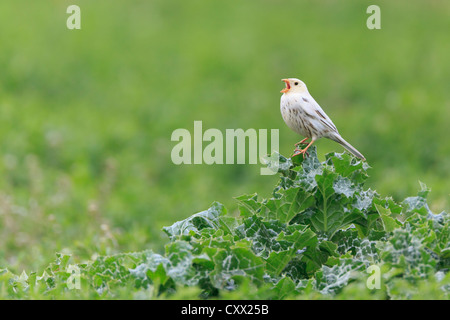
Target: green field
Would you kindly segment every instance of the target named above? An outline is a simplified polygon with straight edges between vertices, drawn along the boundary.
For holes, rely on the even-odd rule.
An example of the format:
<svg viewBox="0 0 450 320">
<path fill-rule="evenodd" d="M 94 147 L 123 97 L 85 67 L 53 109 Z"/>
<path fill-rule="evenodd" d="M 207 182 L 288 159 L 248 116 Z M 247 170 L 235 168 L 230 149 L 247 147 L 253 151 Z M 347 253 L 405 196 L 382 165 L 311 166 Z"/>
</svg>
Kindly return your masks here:
<svg viewBox="0 0 450 320">
<path fill-rule="evenodd" d="M 168 238 L 161 229 L 211 206 L 214 200 L 223 203 L 231 214 L 237 210 L 236 195 L 257 193 L 267 198 L 280 177 L 259 175 L 260 165 L 174 165 L 171 160 L 171 133 L 178 128 L 193 130 L 194 120 L 203 120 L 203 129 L 280 129 L 280 153 L 289 155 L 300 138 L 285 125 L 279 111 L 280 90 L 284 87 L 281 78 L 298 77 L 306 83 L 311 93 L 335 123 L 343 137 L 364 154 L 371 168 L 367 185 L 384 196 L 392 196 L 397 201 L 416 194 L 422 181 L 432 190 L 428 197 L 431 210 L 436 213 L 450 209 L 450 89 L 450 1 L 378 1 L 381 11 L 381 30 L 369 30 L 366 26 L 368 1 L 161 1 L 75 1 L 81 8 L 82 30 L 68 30 L 66 9 L 73 1 L 7 1 L 0 4 L 0 266 L 20 275 L 23 270 L 41 272 L 55 257 L 56 252 L 70 254 L 76 263 L 90 261 L 99 256 L 147 250 L 161 252 Z M 320 140 L 316 144 L 320 160 L 329 152 L 342 152 L 342 147 L 331 141 Z"/>
</svg>

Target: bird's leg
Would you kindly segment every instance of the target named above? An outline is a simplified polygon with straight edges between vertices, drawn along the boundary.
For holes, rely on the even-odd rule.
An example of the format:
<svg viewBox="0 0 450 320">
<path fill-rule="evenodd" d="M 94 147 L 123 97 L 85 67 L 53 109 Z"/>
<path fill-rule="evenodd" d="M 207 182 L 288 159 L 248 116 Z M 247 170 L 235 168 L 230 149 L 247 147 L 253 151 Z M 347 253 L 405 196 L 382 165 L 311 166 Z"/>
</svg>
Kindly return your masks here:
<svg viewBox="0 0 450 320">
<path fill-rule="evenodd" d="M 315 140 L 313 140 L 302 150 L 296 149 L 296 150 L 292 156 L 292 157 L 296 156 L 300 154 L 304 154 L 303 155 L 304 158 L 306 153 L 309 157 L 309 154 L 307 153 L 307 149 L 313 144 Z"/>
<path fill-rule="evenodd" d="M 306 145 L 309 143 L 305 142 L 305 141 L 309 139 L 308 137 L 306 138 L 305 138 L 299 142 L 295 143 L 294 147 L 295 145 L 294 155 L 300 154 L 298 153 L 302 150 L 299 147 L 299 145 Z"/>
<path fill-rule="evenodd" d="M 310 138 L 305 138 L 301 141 L 296 143 L 295 146 L 296 147 L 299 145 L 306 144 L 308 144 L 304 142 Z"/>
</svg>

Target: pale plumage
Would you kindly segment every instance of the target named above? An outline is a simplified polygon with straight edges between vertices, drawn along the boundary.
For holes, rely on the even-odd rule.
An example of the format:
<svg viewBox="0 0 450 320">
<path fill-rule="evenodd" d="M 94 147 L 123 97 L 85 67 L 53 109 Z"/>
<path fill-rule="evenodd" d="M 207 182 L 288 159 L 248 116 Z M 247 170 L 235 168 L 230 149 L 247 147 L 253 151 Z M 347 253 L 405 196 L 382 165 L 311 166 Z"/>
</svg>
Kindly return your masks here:
<svg viewBox="0 0 450 320">
<path fill-rule="evenodd" d="M 361 159 L 365 160 L 364 156 L 357 150 L 341 137 L 336 127 L 332 121 L 310 94 L 306 86 L 301 80 L 293 78 L 281 80 L 286 83 L 286 87 L 280 92 L 284 93 L 281 97 L 280 108 L 282 116 L 285 122 L 292 130 L 306 138 L 295 145 L 304 144 L 306 140 L 311 139 L 311 142 L 302 150 L 297 148 L 294 155 L 305 154 L 310 146 L 318 139 L 324 137 L 339 143 L 346 149 L 355 156 Z"/>
</svg>

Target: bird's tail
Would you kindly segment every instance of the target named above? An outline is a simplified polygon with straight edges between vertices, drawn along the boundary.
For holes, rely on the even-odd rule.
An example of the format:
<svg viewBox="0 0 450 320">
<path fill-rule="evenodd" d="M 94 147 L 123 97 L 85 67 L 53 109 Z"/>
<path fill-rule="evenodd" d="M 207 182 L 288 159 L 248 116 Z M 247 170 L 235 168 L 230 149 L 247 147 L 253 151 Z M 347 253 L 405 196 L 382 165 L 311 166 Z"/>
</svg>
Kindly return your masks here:
<svg viewBox="0 0 450 320">
<path fill-rule="evenodd" d="M 339 135 L 334 135 L 329 138 L 336 142 L 340 144 L 347 150 L 352 154 L 357 157 L 365 161 L 366 160 L 364 156 L 355 148 L 345 140 Z"/>
</svg>

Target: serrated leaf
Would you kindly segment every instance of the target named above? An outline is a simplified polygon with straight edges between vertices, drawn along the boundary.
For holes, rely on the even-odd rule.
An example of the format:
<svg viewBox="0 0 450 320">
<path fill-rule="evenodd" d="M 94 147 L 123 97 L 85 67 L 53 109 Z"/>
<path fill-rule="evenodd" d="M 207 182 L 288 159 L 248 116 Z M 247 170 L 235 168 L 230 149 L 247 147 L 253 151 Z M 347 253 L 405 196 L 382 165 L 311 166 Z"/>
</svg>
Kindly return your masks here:
<svg viewBox="0 0 450 320">
<path fill-rule="evenodd" d="M 316 234 L 309 229 L 302 228 L 304 230 L 296 230 L 294 233 L 287 235 L 282 231 L 277 239 L 279 241 L 283 241 L 289 244 L 289 249 L 280 251 L 272 251 L 266 261 L 267 263 L 267 271 L 274 275 L 279 275 L 289 263 L 293 259 L 311 247 L 316 248 L 318 240 Z"/>
<path fill-rule="evenodd" d="M 296 285 L 290 277 L 283 277 L 276 283 L 272 290 L 274 294 L 274 299 L 282 299 L 292 294 L 293 291 L 296 291 Z"/>
<path fill-rule="evenodd" d="M 252 243 L 252 248 L 256 254 L 266 257 L 271 251 L 278 251 L 286 249 L 287 244 L 276 240 L 277 236 L 285 229 L 285 225 L 280 222 L 281 221 L 275 220 L 265 221 L 261 218 L 255 215 L 244 220 L 243 224 L 241 229 L 242 235 Z"/>
<path fill-rule="evenodd" d="M 259 210 L 261 206 L 257 199 L 257 195 L 256 193 L 254 194 L 248 195 L 244 195 L 234 198 L 239 202 L 240 214 L 243 217 L 247 217 L 256 214 Z"/>
<path fill-rule="evenodd" d="M 385 231 L 390 232 L 391 232 L 400 226 L 402 226 L 400 222 L 394 218 L 390 216 L 391 214 L 390 210 L 387 208 L 385 208 L 378 204 L 374 204 L 377 210 L 380 215 Z"/>
<path fill-rule="evenodd" d="M 220 218 L 226 214 L 226 209 L 221 203 L 215 202 L 209 209 L 195 214 L 184 220 L 176 222 L 171 226 L 162 228 L 166 234 L 168 234 L 171 239 L 192 233 L 200 235 L 200 231 L 205 228 L 211 228 L 215 230 L 220 228 L 228 232 L 231 230 L 225 220 Z"/>
<path fill-rule="evenodd" d="M 367 177 L 366 171 L 369 167 L 364 162 L 346 153 L 337 154 L 339 153 L 335 153 L 333 154 L 327 155 L 327 161 L 329 162 L 331 161 L 334 167 L 336 173 L 344 177 L 350 178 L 355 183 L 360 183 L 364 181 Z"/>
<path fill-rule="evenodd" d="M 215 268 L 210 276 L 212 280 L 213 284 L 216 288 L 232 288 L 237 277 L 249 277 L 254 281 L 261 282 L 263 277 L 265 264 L 264 260 L 254 254 L 249 248 L 237 247 L 226 250 L 223 249 L 218 251 L 214 256 L 213 261 L 214 259 Z"/>
<path fill-rule="evenodd" d="M 272 198 L 265 203 L 262 208 L 261 213 L 267 219 L 276 219 L 283 223 L 289 223 L 297 214 L 315 204 L 315 200 L 312 194 L 304 189 L 300 187 L 296 187 L 285 190 L 279 191 L 280 197 L 276 199 Z"/>
<path fill-rule="evenodd" d="M 333 186 L 338 176 L 334 173 L 328 170 L 325 170 L 322 175 L 316 176 L 317 186 L 316 196 L 317 202 L 317 207 L 314 213 L 311 217 L 311 223 L 316 231 L 324 233 L 331 237 L 342 225 L 341 224 L 344 218 L 343 206 L 336 200 L 335 193 Z"/>
<path fill-rule="evenodd" d="M 353 196 L 356 190 L 352 183 L 350 179 L 339 176 L 334 182 L 333 184 L 333 188 L 335 192 L 335 193 L 344 195 L 345 197 L 349 198 Z"/>
</svg>

